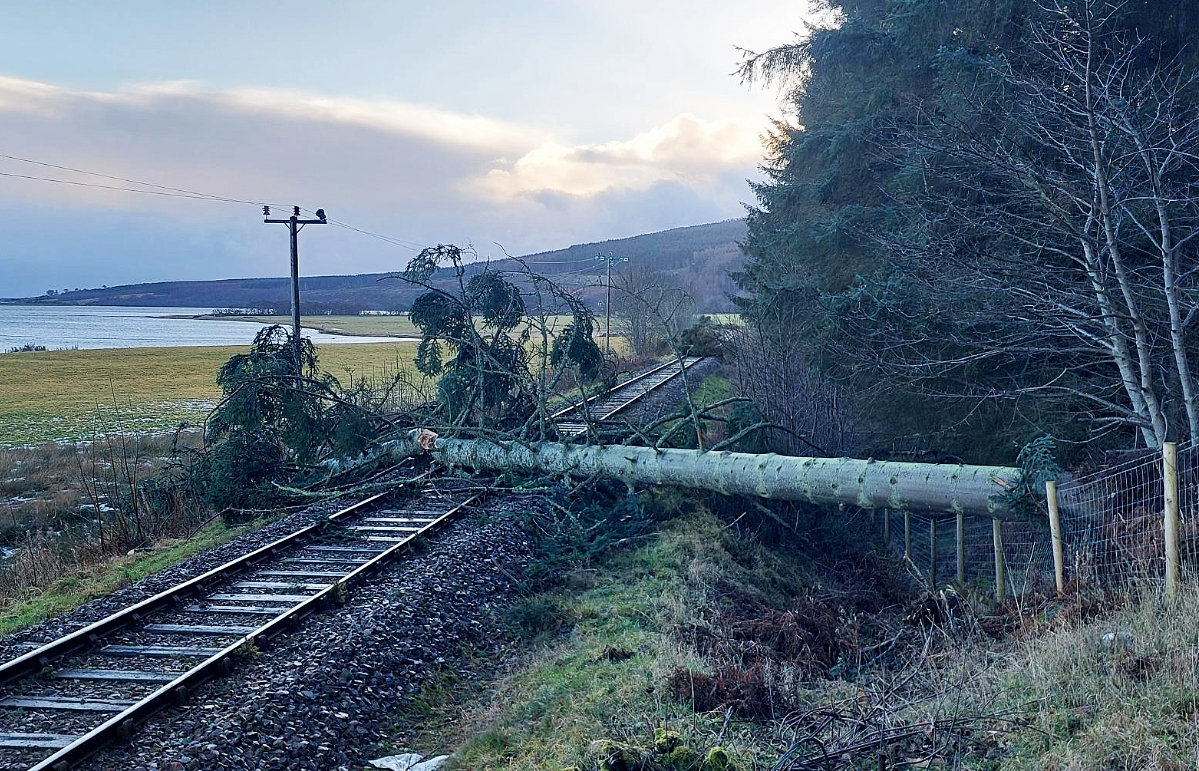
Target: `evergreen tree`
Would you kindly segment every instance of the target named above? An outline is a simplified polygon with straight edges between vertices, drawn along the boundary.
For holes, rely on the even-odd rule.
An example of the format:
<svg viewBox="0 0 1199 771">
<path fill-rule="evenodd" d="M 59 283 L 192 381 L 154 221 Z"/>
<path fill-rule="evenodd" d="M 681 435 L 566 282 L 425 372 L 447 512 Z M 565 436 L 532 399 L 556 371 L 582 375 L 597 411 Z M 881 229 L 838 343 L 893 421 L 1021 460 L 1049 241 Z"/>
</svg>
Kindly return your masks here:
<svg viewBox="0 0 1199 771">
<path fill-rule="evenodd" d="M 1010 126 L 1013 113 L 1037 120 L 1021 107 L 1011 84 L 1047 64 L 1035 55 L 1038 31 L 1052 24 L 1060 11 L 1025 0 L 954 2 L 938 0 L 879 0 L 830 4 L 842 17 L 836 27 L 814 30 L 808 39 L 748 57 L 741 72 L 748 79 L 788 84 L 797 125 L 777 125 L 766 164 L 767 181 L 754 187 L 759 203 L 748 216 L 747 267 L 737 279 L 752 295 L 742 310 L 766 334 L 804 337 L 811 365 L 855 386 L 860 412 L 876 419 L 870 427 L 887 441 L 878 451 L 902 449 L 898 437 L 915 435 L 909 446 L 970 447 L 975 459 L 984 440 L 992 442 L 993 455 L 1010 454 L 1010 441 L 1046 431 L 1085 438 L 1094 426 L 1075 419 L 1082 407 L 1075 387 L 1098 371 L 1073 371 L 1058 349 L 1033 357 L 1025 344 L 1043 331 L 1044 318 L 1023 319 L 1022 299 L 1005 290 L 1002 280 L 979 282 L 966 258 L 996 253 L 988 216 L 1029 214 L 1015 189 L 988 190 L 994 179 L 960 173 L 968 159 L 945 148 L 1007 146 L 1050 172 L 1064 164 L 1047 144 L 1036 146 Z M 1136 48 L 1132 71 L 1150 72 L 1167 61 L 1180 71 L 1194 71 L 1194 52 L 1185 45 L 1189 21 L 1185 2 L 1144 0 L 1128 6 L 1080 0 L 1066 12 L 1098 11 L 1110 28 L 1107 44 Z M 1023 398 L 1064 371 L 1053 401 Z M 955 239 L 946 239 L 945 215 L 952 205 Z M 947 127 L 957 128 L 956 145 L 949 143 Z M 1018 78 L 992 77 L 1005 67 Z M 986 344 L 1002 355 L 980 355 Z M 1012 422 L 1013 403 L 1022 419 Z"/>
</svg>

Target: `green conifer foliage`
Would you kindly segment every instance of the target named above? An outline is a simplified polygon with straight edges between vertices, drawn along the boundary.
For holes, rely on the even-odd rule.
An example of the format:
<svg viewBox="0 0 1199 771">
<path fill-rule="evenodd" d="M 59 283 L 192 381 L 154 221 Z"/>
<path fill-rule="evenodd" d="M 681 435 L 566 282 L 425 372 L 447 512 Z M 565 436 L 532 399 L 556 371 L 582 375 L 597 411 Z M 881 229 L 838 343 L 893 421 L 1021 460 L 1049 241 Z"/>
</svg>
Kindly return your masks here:
<svg viewBox="0 0 1199 771">
<path fill-rule="evenodd" d="M 995 460 L 1039 434 L 1050 433 L 1072 441 L 1090 438 L 1093 426 L 1076 419 L 1086 404 L 1069 396 L 1025 396 L 1051 380 L 1062 394 L 1092 387 L 1108 365 L 1094 361 L 1070 367 L 1066 342 L 1044 354 L 1031 355 L 1026 342 L 1039 334 L 1017 296 L 1004 291 L 999 280 L 985 286 L 952 266 L 970 264 L 971 255 L 999 262 L 1000 248 L 1013 250 L 1010 228 L 1001 238 L 991 226 L 998 210 L 1010 217 L 1029 216 L 1012 192 L 975 175 L 976 186 L 964 186 L 966 156 L 949 158 L 927 139 L 951 125 L 959 128 L 954 140 L 984 148 L 1003 142 L 1051 172 L 1061 161 L 1049 146 L 1009 140 L 1020 97 L 1007 81 L 989 75 L 1009 69 L 1022 77 L 1045 76 L 1043 59 L 1035 56 L 1036 31 L 1053 25 L 1060 12 L 1100 14 L 1106 20 L 1103 39 L 1113 46 L 1136 46 L 1139 73 L 1168 66 L 1188 77 L 1199 71 L 1199 46 L 1190 43 L 1197 20 L 1188 0 L 1066 0 L 1060 5 L 1025 0 L 841 0 L 826 4 L 840 15 L 837 23 L 760 54 L 748 54 L 740 71 L 745 81 L 783 86 L 788 119 L 776 123 L 748 217 L 747 266 L 736 280 L 750 293 L 741 310 L 763 334 L 806 341 L 804 355 L 813 367 L 851 386 L 859 419 L 874 443 L 865 449 L 882 453 L 938 449 L 978 460 Z M 1110 441 L 1127 445 L 1135 435 L 1126 425 Z M 957 365 L 933 372 L 936 361 L 955 361 Z M 951 241 L 943 228 L 952 219 L 957 228 Z M 919 378 L 904 376 L 928 361 Z"/>
<path fill-rule="evenodd" d="M 528 272 L 522 278 L 531 287 L 538 306 L 528 308 L 519 286 L 502 273 L 486 268 L 466 279 L 464 251 L 453 244 L 426 248 L 410 264 L 402 278 L 427 289 L 413 303 L 409 318 L 422 333 L 415 364 L 424 374 L 441 376 L 438 383 L 439 407 L 450 424 L 513 431 L 525 426 L 539 410 L 544 411 L 546 397 L 564 374 L 572 371 L 581 382 L 597 378 L 604 358 L 593 338 L 594 319 L 581 302 L 545 278 Z M 459 291 L 450 292 L 433 285 L 430 280 L 443 264 L 457 275 Z M 547 317 L 563 311 L 569 320 L 562 329 L 549 333 Z M 550 364 L 549 372 L 539 370 L 542 357 Z M 547 347 L 538 353 L 538 341 Z"/>
</svg>

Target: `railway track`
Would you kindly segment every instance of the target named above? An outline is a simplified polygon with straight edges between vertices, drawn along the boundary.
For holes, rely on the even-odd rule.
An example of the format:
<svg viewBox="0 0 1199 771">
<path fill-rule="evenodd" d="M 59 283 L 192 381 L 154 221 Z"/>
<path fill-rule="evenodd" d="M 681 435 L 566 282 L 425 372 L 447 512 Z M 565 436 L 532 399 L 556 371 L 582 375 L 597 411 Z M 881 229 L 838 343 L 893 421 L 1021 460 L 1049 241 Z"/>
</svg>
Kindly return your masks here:
<svg viewBox="0 0 1199 771">
<path fill-rule="evenodd" d="M 109 744 L 127 738 L 137 725 L 161 709 L 181 703 L 201 683 L 234 670 L 241 654 L 266 648 L 272 639 L 296 628 L 303 619 L 323 609 L 344 602 L 348 588 L 401 555 L 416 540 L 444 526 L 477 499 L 478 495 L 438 490 L 426 479 L 412 483 L 407 501 L 397 502 L 393 491 L 373 496 L 219 567 L 37 648 L 0 665 L 0 768 L 36 771 L 66 771 Z"/>
<path fill-rule="evenodd" d="M 68 771 L 108 745 L 128 739 L 137 726 L 162 709 L 184 703 L 201 683 L 234 671 L 244 654 L 266 649 L 274 638 L 293 630 L 308 616 L 345 601 L 349 587 L 400 556 L 409 546 L 447 524 L 479 497 L 462 491 L 438 490 L 426 476 L 404 486 L 411 495 L 399 502 L 395 490 L 373 496 L 196 577 L 49 642 L 30 645 L 31 651 L 0 664 L 0 770 Z M 642 373 L 614 389 L 555 413 L 560 432 L 567 438 L 586 432 L 587 422 L 607 420 L 669 382 L 702 359 L 691 356 L 682 362 L 672 361 Z"/>
<path fill-rule="evenodd" d="M 665 385 L 701 361 L 704 357 L 684 357 L 681 364 L 677 359 L 647 370 L 606 392 L 589 398 L 557 412 L 552 416 L 562 437 L 568 439 L 584 434 L 588 428 L 588 417 L 592 423 L 609 420 L 649 394 Z"/>
</svg>

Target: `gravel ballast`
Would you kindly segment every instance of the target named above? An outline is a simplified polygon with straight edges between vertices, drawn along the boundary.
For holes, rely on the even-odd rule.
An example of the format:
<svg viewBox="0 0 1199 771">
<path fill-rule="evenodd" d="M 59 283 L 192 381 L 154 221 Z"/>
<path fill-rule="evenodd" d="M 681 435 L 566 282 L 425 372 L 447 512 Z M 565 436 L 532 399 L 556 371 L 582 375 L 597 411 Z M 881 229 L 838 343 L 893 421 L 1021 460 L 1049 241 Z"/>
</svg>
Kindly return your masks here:
<svg viewBox="0 0 1199 771">
<path fill-rule="evenodd" d="M 471 678 L 472 662 L 500 651 L 499 614 L 516 596 L 516 584 L 531 555 L 529 543 L 509 512 L 516 501 L 490 501 L 486 520 L 477 514 L 448 528 L 419 553 L 413 553 L 353 592 L 346 606 L 305 620 L 299 631 L 276 641 L 269 650 L 226 678 L 203 687 L 187 705 L 149 723 L 129 746 L 107 750 L 83 768 L 145 770 L 160 769 L 357 769 L 379 754 L 379 743 L 390 737 L 391 718 L 437 671 L 450 670 L 459 678 Z"/>
<path fill-rule="evenodd" d="M 275 640 L 265 653 L 242 659 L 235 673 L 202 686 L 185 705 L 160 714 L 136 732 L 130 744 L 105 750 L 81 768 L 134 770 L 237 769 L 359 769 L 381 753 L 380 743 L 394 738 L 393 719 L 438 672 L 452 672 L 456 679 L 475 680 L 480 662 L 496 661 L 508 646 L 501 631 L 501 613 L 519 597 L 519 582 L 533 553 L 515 512 L 536 502 L 527 497 L 495 496 L 352 591 L 346 605 L 306 619 L 295 632 Z M 319 511 L 306 511 L 185 562 L 62 617 L 0 642 L 0 652 L 25 653 L 20 641 L 48 639 L 57 631 L 77 628 L 286 534 L 339 508 L 335 502 Z"/>
</svg>

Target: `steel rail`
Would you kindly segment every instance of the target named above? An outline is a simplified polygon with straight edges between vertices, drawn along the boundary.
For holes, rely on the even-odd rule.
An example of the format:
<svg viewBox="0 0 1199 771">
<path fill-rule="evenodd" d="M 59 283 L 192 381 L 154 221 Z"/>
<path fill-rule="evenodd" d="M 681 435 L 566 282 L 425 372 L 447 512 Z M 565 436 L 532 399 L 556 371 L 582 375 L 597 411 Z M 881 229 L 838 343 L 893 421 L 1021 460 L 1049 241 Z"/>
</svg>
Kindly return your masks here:
<svg viewBox="0 0 1199 771">
<path fill-rule="evenodd" d="M 605 392 L 595 394 L 554 413 L 550 417 L 555 420 L 580 410 L 586 405 L 590 404 L 597 400 L 604 398 L 622 390 L 673 365 L 679 365 L 678 359 L 673 359 L 639 374 Z M 699 356 L 691 365 L 687 365 L 683 368 L 688 368 L 703 358 Z"/>
<path fill-rule="evenodd" d="M 654 385 L 644 391 L 637 394 L 605 413 L 601 419 L 607 419 L 627 408 L 658 388 L 672 381 L 675 377 L 679 377 L 688 369 L 702 361 L 703 357 L 687 357 L 694 359 L 688 363 L 685 359 L 681 365 L 679 371 L 673 374 L 669 377 Z"/>
<path fill-rule="evenodd" d="M 601 422 L 609 419 L 673 380 L 701 361 L 704 357 L 685 357 L 681 360 L 675 359 L 646 371 L 615 388 L 602 394 L 598 394 L 552 415 L 559 434 L 565 441 L 586 433 L 591 422 Z M 577 414 L 576 420 L 560 420 L 564 417 L 573 417 Z M 589 403 L 594 405 L 590 412 L 585 409 Z"/>
<path fill-rule="evenodd" d="M 194 667 L 33 766 L 28 771 L 67 771 L 104 747 L 128 737 L 136 725 L 166 707 L 185 701 L 189 693 L 202 683 L 231 670 L 232 659 L 241 649 L 265 648 L 272 639 L 288 631 L 304 618 L 332 604 L 341 604 L 346 602 L 348 587 L 384 565 L 426 535 L 442 527 L 463 509 L 482 496 L 477 494 L 457 504 L 440 516 L 364 563 L 299 605 L 293 607 Z M 315 524 L 225 565 L 245 564 L 245 558 L 264 554 L 320 526 Z M 389 493 L 381 493 L 331 515 L 329 519 L 343 518 Z M 170 597 L 173 592 L 167 591 L 153 598 Z"/>
<path fill-rule="evenodd" d="M 99 638 L 140 620 L 142 616 L 169 607 L 185 597 L 202 592 L 206 584 L 220 578 L 229 577 L 283 548 L 294 544 L 321 527 L 323 523 L 314 523 L 191 579 L 33 650 L 0 666 L 0 685 L 39 672 L 53 661 L 95 644 Z M 384 492 L 356 503 L 329 516 L 329 521 L 341 520 L 391 493 Z"/>
</svg>

